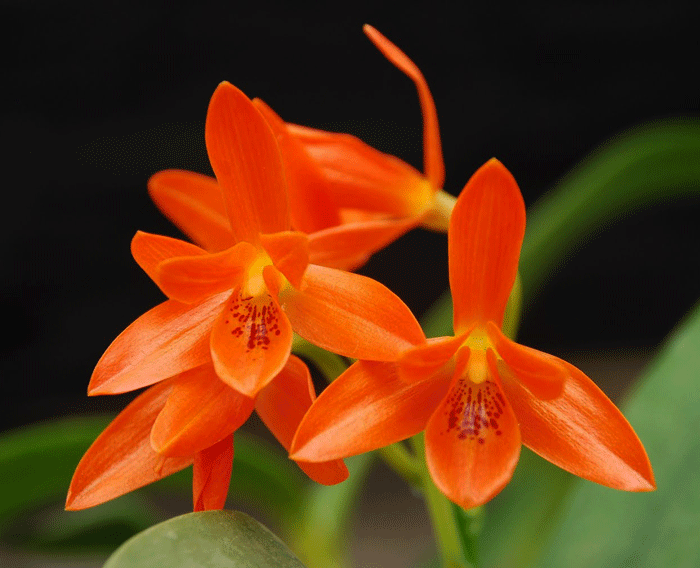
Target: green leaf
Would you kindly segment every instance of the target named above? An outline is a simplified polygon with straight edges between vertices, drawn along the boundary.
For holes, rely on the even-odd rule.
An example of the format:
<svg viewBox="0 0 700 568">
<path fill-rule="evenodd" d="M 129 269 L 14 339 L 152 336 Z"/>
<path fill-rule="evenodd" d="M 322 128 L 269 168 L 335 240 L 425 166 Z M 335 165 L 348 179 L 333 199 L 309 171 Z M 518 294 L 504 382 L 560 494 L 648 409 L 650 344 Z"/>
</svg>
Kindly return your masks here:
<svg viewBox="0 0 700 568">
<path fill-rule="evenodd" d="M 700 566 L 700 485 L 697 480 L 700 467 L 700 392 L 698 386 L 698 370 L 700 366 L 700 304 L 673 334 L 624 406 L 625 414 L 645 445 L 655 473 L 658 489 L 653 493 L 635 494 L 617 491 L 586 482 L 577 483 L 567 507 L 563 521 L 553 537 L 551 550 L 537 566 L 550 567 L 633 566 L 637 568 L 655 568 L 659 567 L 690 568 Z"/>
<path fill-rule="evenodd" d="M 549 192 L 530 208 L 520 262 L 524 298 L 527 303 L 556 268 L 589 238 L 613 222 L 629 215 L 633 212 L 660 202 L 667 203 L 689 195 L 700 195 L 700 121 L 693 119 L 678 119 L 645 124 L 620 134 L 604 143 L 574 168 Z"/>
<path fill-rule="evenodd" d="M 125 543 L 110 557 L 103 568 L 151 568 L 155 567 L 186 568 L 303 568 L 303 564 L 297 559 L 281 540 L 261 524 L 244 513 L 227 511 L 206 511 L 179 516 L 154 526 L 133 537 Z"/>
</svg>

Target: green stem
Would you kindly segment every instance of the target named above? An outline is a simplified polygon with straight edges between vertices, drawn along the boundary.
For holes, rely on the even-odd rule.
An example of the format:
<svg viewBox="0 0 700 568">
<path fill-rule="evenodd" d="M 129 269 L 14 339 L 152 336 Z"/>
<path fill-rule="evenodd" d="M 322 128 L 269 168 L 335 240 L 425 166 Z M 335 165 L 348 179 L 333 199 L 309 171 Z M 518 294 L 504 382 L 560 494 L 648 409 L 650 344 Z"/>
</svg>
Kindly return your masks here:
<svg viewBox="0 0 700 568">
<path fill-rule="evenodd" d="M 433 482 L 424 459 L 425 449 L 423 432 L 409 439 L 421 466 L 418 470 L 420 475 L 426 503 L 431 520 L 440 558 L 442 568 L 467 568 L 466 556 L 462 548 L 462 540 L 460 536 L 460 530 L 453 509 L 453 505 L 436 486 Z"/>
<path fill-rule="evenodd" d="M 420 487 L 422 483 L 422 479 L 419 472 L 420 466 L 420 460 L 409 452 L 403 442 L 398 442 L 378 449 L 377 452 L 384 462 L 407 482 L 411 487 Z"/>
<path fill-rule="evenodd" d="M 293 339 L 292 350 L 295 354 L 299 355 L 311 361 L 329 384 L 349 367 L 345 358 L 325 350 L 311 343 L 295 334 Z"/>
</svg>

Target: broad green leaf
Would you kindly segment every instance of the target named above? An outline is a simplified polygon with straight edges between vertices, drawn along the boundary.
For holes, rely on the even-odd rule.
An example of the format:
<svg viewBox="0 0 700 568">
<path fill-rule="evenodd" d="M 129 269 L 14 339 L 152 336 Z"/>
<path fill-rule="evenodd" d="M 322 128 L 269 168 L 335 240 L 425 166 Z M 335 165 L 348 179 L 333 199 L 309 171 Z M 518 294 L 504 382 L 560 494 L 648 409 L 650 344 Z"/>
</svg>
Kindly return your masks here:
<svg viewBox="0 0 700 568">
<path fill-rule="evenodd" d="M 303 564 L 297 559 L 281 540 L 261 524 L 244 513 L 227 511 L 207 511 L 179 516 L 154 526 L 133 537 L 125 543 L 110 557 L 103 568 L 152 568 L 157 567 L 180 568 L 303 568 Z"/>
<path fill-rule="evenodd" d="M 654 470 L 658 489 L 653 493 L 635 494 L 616 491 L 587 482 L 576 483 L 562 521 L 551 541 L 551 549 L 537 566 L 550 567 L 633 566 L 637 568 L 656 568 L 660 567 L 691 568 L 700 566 L 700 484 L 697 479 L 700 468 L 700 390 L 698 386 L 698 371 L 700 367 L 700 304 L 687 319 L 671 336 L 660 354 L 642 378 L 624 406 L 624 411 L 646 448 Z"/>
</svg>

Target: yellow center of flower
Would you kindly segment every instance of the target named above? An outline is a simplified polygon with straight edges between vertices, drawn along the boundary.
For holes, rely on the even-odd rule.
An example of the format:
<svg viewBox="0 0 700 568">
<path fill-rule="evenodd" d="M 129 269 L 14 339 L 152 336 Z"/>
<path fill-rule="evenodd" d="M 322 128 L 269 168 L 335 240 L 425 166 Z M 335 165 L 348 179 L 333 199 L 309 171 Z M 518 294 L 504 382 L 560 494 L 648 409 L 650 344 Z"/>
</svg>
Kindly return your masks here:
<svg viewBox="0 0 700 568">
<path fill-rule="evenodd" d="M 490 375 L 488 367 L 487 352 L 490 348 L 496 353 L 495 349 L 484 329 L 475 328 L 469 335 L 462 345 L 462 347 L 468 347 L 470 351 L 470 355 L 466 363 L 465 373 L 473 383 L 480 384 L 487 380 Z"/>
<path fill-rule="evenodd" d="M 260 250 L 258 254 L 248 267 L 246 276 L 243 281 L 241 288 L 243 294 L 256 297 L 267 292 L 267 286 L 264 279 L 263 272 L 265 267 L 273 264 L 271 259 L 264 250 Z"/>
</svg>

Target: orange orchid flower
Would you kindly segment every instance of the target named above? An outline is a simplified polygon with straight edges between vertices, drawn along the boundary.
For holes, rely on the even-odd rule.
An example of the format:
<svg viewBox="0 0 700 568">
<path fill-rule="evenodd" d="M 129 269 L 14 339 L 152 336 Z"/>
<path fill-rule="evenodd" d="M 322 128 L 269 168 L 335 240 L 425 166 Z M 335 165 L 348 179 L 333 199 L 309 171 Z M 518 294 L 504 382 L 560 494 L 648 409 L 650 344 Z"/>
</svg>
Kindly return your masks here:
<svg viewBox="0 0 700 568">
<path fill-rule="evenodd" d="M 138 232 L 131 243 L 135 260 L 170 298 L 136 320 L 112 343 L 96 366 L 88 388 L 89 394 L 115 394 L 154 385 L 133 402 L 97 440 L 77 469 L 67 506 L 78 509 L 128 491 L 195 462 L 195 506 L 220 502 L 232 455 L 227 439 L 255 408 L 286 447 L 291 443 L 292 433 L 314 396 L 305 366 L 290 355 L 294 331 L 314 344 L 348 357 L 393 360 L 423 336 L 420 326 L 404 303 L 384 286 L 366 277 L 309 263 L 309 236 L 291 229 L 286 185 L 279 148 L 274 135 L 263 116 L 240 90 L 225 81 L 216 90 L 209 105 L 205 135 L 218 193 L 205 194 L 223 201 L 226 223 L 206 209 L 190 227 L 212 252 L 178 239 Z M 312 477 L 338 482 L 348 472 L 333 462 L 319 471 L 311 464 Z M 194 184 L 181 193 L 182 197 L 202 186 Z"/>
<path fill-rule="evenodd" d="M 292 459 L 327 460 L 363 453 L 425 431 L 426 462 L 434 482 L 449 499 L 465 508 L 481 505 L 496 495 L 509 482 L 519 457 L 521 443 L 572 474 L 615 488 L 632 491 L 647 491 L 655 489 L 653 473 L 644 448 L 624 416 L 584 373 L 561 359 L 517 344 L 500 332 L 507 300 L 516 277 L 525 224 L 525 205 L 513 176 L 494 158 L 479 169 L 464 188 L 453 211 L 448 234 L 450 283 L 454 304 L 454 335 L 417 343 L 396 362 L 357 361 L 322 393 L 302 421 L 292 444 Z"/>
<path fill-rule="evenodd" d="M 351 135 L 327 132 L 286 123 L 260 99 L 252 100 L 274 132 L 281 150 L 289 197 L 289 211 L 292 228 L 309 234 L 309 258 L 311 263 L 348 270 L 358 268 L 374 253 L 419 224 L 440 231 L 446 231 L 450 212 L 454 204 L 454 198 L 440 189 L 444 180 L 444 167 L 436 109 L 425 79 L 413 62 L 399 49 L 371 26 L 365 24 L 364 31 L 390 61 L 414 81 L 418 90 L 424 121 L 425 175 L 396 157 L 378 151 Z M 212 252 L 227 249 L 234 241 L 219 186 L 214 178 L 180 170 L 167 170 L 155 174 L 149 181 L 149 192 L 156 205 L 195 242 Z"/>
<path fill-rule="evenodd" d="M 211 364 L 199 366 L 152 386 L 140 395 L 108 426 L 87 451 L 77 468 L 70 486 L 66 506 L 71 511 L 95 506 L 171 474 L 193 464 L 193 499 L 195 511 L 223 508 L 228 491 L 234 454 L 233 435 L 254 410 L 284 447 L 289 450 L 293 435 L 301 419 L 316 397 L 308 368 L 300 359 L 291 355 L 282 371 L 252 399 L 229 387 L 218 378 Z M 296 462 L 313 481 L 328 485 L 339 483 L 347 478 L 348 472 L 341 459 L 322 463 Z"/>
</svg>

